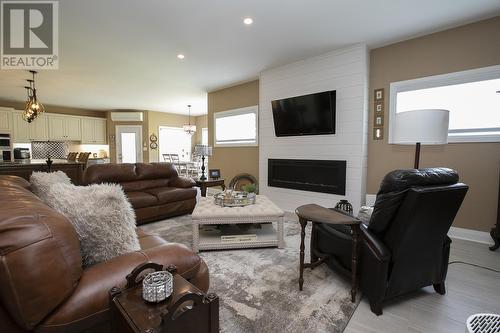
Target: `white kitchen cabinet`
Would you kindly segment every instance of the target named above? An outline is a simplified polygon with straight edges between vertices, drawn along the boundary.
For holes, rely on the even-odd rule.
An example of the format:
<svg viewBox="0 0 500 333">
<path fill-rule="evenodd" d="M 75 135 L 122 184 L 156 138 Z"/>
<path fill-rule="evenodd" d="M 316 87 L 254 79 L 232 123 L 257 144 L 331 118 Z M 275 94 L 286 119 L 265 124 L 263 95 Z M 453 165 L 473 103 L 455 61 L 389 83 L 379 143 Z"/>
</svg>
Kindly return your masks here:
<svg viewBox="0 0 500 333">
<path fill-rule="evenodd" d="M 12 130 L 13 125 L 12 122 L 12 114 L 14 110 L 15 109 L 4 108 L 0 108 L 0 133 L 10 133 Z"/>
<path fill-rule="evenodd" d="M 29 124 L 31 140 L 34 141 L 45 141 L 49 140 L 48 125 L 48 117 L 44 114 L 42 114 L 37 117 L 33 122 Z"/>
<path fill-rule="evenodd" d="M 66 130 L 66 138 L 69 140 L 77 141 L 81 141 L 82 137 L 81 128 L 81 120 L 83 120 L 79 117 L 71 116 L 66 118 L 65 128 Z"/>
<path fill-rule="evenodd" d="M 82 118 L 82 141 L 81 139 L 82 144 L 106 144 L 106 119 L 92 118 Z"/>
<path fill-rule="evenodd" d="M 32 123 L 28 123 L 22 119 L 22 111 L 15 111 L 13 114 L 13 142 L 20 143 L 27 143 L 33 141 L 46 141 L 49 139 L 48 126 L 47 116 L 44 114 L 38 116 Z"/>
<path fill-rule="evenodd" d="M 32 141 L 45 141 L 49 140 L 56 141 L 79 141 L 83 144 L 106 144 L 106 119 L 68 115 L 44 113 L 39 116 L 29 124 L 22 119 L 23 111 L 10 111 L 11 119 L 9 118 L 13 141 L 17 143 L 28 143 Z M 2 124 L 3 109 L 0 109 L 0 134 L 2 131 L 2 125 L 6 126 L 8 125 Z"/>
<path fill-rule="evenodd" d="M 96 119 L 95 122 L 95 143 L 102 144 L 106 144 L 106 120 L 104 119 Z"/>
<path fill-rule="evenodd" d="M 14 112 L 13 115 L 13 132 L 12 141 L 18 143 L 27 143 L 31 141 L 30 138 L 30 129 L 27 122 L 22 119 L 22 112 Z"/>
<path fill-rule="evenodd" d="M 48 115 L 49 129 L 49 136 L 50 140 L 70 141 L 79 141 L 82 139 L 81 132 L 81 119 L 80 117 L 61 115 Z"/>
</svg>

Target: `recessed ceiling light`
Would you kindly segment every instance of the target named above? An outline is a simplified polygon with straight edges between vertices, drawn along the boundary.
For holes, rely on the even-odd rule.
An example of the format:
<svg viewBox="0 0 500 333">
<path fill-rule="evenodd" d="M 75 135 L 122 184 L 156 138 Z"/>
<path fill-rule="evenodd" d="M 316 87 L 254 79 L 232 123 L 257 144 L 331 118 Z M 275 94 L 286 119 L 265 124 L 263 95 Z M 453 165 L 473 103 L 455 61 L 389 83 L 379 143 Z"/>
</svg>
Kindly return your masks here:
<svg viewBox="0 0 500 333">
<path fill-rule="evenodd" d="M 182 54 L 178 54 L 177 57 L 179 59 L 183 59 L 186 57 Z"/>
<path fill-rule="evenodd" d="M 253 19 L 248 17 L 244 19 L 243 22 L 243 23 L 247 25 L 251 25 L 253 23 Z"/>
</svg>

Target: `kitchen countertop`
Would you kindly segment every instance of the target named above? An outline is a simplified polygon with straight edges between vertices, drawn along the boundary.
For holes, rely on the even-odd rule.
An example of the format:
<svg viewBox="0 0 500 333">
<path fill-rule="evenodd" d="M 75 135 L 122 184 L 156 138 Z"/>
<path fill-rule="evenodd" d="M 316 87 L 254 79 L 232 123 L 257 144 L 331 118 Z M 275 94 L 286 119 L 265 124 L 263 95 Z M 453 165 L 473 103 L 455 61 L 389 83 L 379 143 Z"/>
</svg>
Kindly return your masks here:
<svg viewBox="0 0 500 333">
<path fill-rule="evenodd" d="M 46 160 L 44 159 L 18 159 L 11 162 L 9 161 L 0 161 L 0 167 L 24 166 L 28 166 L 33 165 L 31 166 L 42 165 L 46 165 Z M 68 161 L 65 159 L 53 159 L 53 164 L 51 165 L 57 165 L 68 164 L 66 165 L 75 164 L 81 164 L 80 162 Z"/>
</svg>

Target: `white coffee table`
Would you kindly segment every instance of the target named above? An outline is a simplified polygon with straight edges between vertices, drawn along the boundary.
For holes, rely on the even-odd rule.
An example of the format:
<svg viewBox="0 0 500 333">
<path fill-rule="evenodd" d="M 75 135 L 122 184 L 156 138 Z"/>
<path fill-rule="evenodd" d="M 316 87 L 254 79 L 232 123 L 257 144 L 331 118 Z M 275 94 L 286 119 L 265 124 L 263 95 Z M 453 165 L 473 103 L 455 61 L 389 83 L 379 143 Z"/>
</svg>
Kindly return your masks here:
<svg viewBox="0 0 500 333">
<path fill-rule="evenodd" d="M 255 204 L 242 207 L 221 207 L 215 204 L 213 198 L 201 197 L 198 202 L 192 214 L 193 228 L 193 250 L 196 252 L 203 250 L 235 249 L 242 248 L 272 247 L 276 245 L 279 249 L 284 247 L 284 211 L 277 206 L 266 197 L 262 195 L 257 195 Z M 252 234 L 257 235 L 256 239 L 249 241 L 222 242 L 220 236 L 211 234 L 205 234 L 200 231 L 200 225 L 206 225 L 267 223 L 272 222 L 273 223 L 263 225 L 261 229 L 252 231 Z"/>
</svg>

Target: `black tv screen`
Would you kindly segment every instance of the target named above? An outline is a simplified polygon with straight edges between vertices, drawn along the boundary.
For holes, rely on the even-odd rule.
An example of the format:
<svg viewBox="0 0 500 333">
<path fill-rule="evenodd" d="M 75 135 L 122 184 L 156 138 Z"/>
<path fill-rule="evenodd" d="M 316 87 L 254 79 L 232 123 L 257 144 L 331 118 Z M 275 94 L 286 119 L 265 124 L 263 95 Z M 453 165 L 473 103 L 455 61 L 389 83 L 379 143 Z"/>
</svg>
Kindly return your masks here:
<svg viewBox="0 0 500 333">
<path fill-rule="evenodd" d="M 335 134 L 336 91 L 328 91 L 272 101 L 272 106 L 275 132 L 277 137 L 286 136 L 313 135 L 331 134 Z"/>
</svg>

